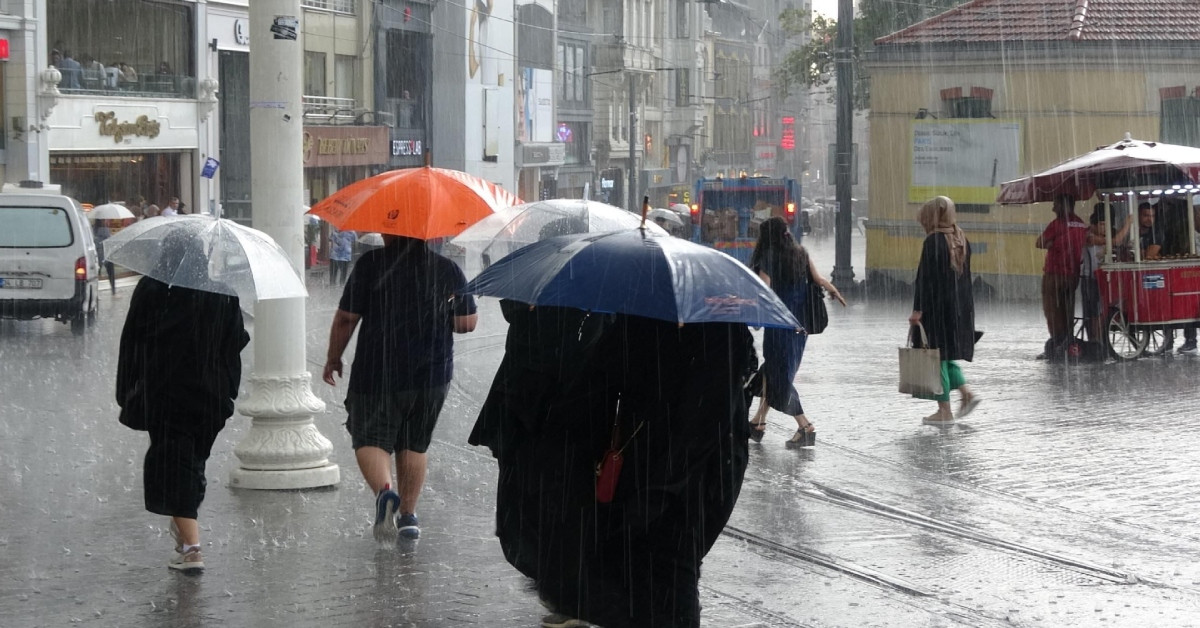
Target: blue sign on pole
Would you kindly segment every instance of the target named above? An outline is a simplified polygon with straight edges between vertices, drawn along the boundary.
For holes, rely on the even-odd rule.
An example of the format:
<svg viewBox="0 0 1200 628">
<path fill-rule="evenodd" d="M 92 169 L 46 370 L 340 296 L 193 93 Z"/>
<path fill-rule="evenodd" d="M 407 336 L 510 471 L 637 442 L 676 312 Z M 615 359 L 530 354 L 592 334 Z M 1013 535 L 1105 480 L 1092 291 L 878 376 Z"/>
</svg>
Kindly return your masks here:
<svg viewBox="0 0 1200 628">
<path fill-rule="evenodd" d="M 219 160 L 210 157 L 206 159 L 205 163 L 200 174 L 201 177 L 205 178 L 212 179 L 219 165 Z"/>
</svg>

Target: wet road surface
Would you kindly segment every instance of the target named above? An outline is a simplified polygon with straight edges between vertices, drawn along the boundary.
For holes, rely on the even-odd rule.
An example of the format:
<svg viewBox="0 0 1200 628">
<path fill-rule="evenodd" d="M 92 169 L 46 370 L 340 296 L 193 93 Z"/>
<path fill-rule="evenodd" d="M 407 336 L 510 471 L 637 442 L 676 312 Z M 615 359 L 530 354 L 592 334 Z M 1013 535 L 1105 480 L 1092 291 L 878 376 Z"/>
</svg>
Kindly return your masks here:
<svg viewBox="0 0 1200 628">
<path fill-rule="evenodd" d="M 979 325 L 986 333 L 965 375 L 985 401 L 967 421 L 943 429 L 920 425 L 934 404 L 896 394 L 895 348 L 903 341 L 908 304 L 898 299 L 831 308 L 829 330 L 811 339 L 797 385 L 819 436 L 815 450 L 788 450 L 782 443 L 796 427 L 790 418 L 773 412 L 765 440 L 751 446 L 751 467 L 731 524 L 706 561 L 701 582 L 705 626 L 1200 626 L 1200 535 L 1193 529 L 1200 484 L 1190 422 L 1200 408 L 1195 382 L 1200 360 L 1176 356 L 1073 367 L 1034 361 L 1045 333 L 1037 304 L 978 304 Z M 66 326 L 49 322 L 0 322 L 0 582 L 0 626 L 205 626 L 210 625 L 535 626 L 543 612 L 525 580 L 504 561 L 491 531 L 496 467 L 487 452 L 464 443 L 502 352 L 504 325 L 493 300 L 483 300 L 480 328 L 458 339 L 456 380 L 435 436 L 427 485 L 419 508 L 424 536 L 414 545 L 382 549 L 370 539 L 371 499 L 355 469 L 337 388 L 313 384 L 329 407 L 316 424 L 333 441 L 343 480 L 336 488 L 261 493 L 227 488 L 233 446 L 245 433 L 248 420 L 236 414 L 214 448 L 202 521 L 207 573 L 195 578 L 168 572 L 164 564 L 172 548 L 164 520 L 141 510 L 141 461 L 146 437 L 118 425 L 112 395 L 117 341 L 130 289 L 122 288 L 118 300 L 105 296 L 100 321 L 84 338 L 73 338 Z M 308 319 L 309 369 L 318 374 L 337 294 L 314 281 Z M 814 256 L 832 266 L 832 245 L 815 244 Z"/>
</svg>

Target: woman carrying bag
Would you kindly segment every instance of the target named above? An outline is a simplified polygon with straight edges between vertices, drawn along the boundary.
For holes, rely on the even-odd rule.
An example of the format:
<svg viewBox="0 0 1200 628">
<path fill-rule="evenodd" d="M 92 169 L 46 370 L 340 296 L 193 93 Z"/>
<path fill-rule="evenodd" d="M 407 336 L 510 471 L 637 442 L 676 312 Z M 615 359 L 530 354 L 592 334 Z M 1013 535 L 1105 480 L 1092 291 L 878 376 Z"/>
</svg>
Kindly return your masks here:
<svg viewBox="0 0 1200 628">
<path fill-rule="evenodd" d="M 915 291 L 913 311 L 908 320 L 913 332 L 918 324 L 923 327 L 931 346 L 939 349 L 941 360 L 942 394 L 935 396 L 914 396 L 938 401 L 938 411 L 922 420 L 926 425 L 951 425 L 956 418 L 951 409 L 949 391 L 954 388 L 960 391 L 961 403 L 957 418 L 965 418 L 978 404 L 981 398 L 969 390 L 961 369 L 954 360 L 972 361 L 976 339 L 969 244 L 962 230 L 957 226 L 955 206 L 952 200 L 941 195 L 926 203 L 919 212 L 918 219 L 926 233 L 914 286 Z"/>
<path fill-rule="evenodd" d="M 804 434 L 814 432 L 815 428 L 806 418 L 798 393 L 793 383 L 804 352 L 809 330 L 796 331 L 785 329 L 765 328 L 763 339 L 763 366 L 748 387 L 755 393 L 762 395 L 763 400 L 750 425 L 752 439 L 759 443 L 765 431 L 768 408 L 772 408 L 794 417 L 799 429 L 786 443 L 790 446 L 801 446 L 812 441 Z M 807 303 L 809 281 L 814 282 L 826 290 L 845 307 L 846 302 L 835 286 L 820 274 L 804 248 L 795 241 L 782 217 L 771 217 L 760 225 L 759 237 L 751 259 L 751 266 L 800 320 Z"/>
</svg>

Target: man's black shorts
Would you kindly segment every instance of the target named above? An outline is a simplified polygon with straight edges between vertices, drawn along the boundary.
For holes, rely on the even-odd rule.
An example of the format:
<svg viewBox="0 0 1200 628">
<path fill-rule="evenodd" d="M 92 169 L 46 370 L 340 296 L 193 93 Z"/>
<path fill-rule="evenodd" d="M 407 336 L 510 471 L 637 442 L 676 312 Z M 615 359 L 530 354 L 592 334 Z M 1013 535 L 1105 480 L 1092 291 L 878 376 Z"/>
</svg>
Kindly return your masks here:
<svg viewBox="0 0 1200 628">
<path fill-rule="evenodd" d="M 348 414 L 346 426 L 352 438 L 353 449 L 367 446 L 382 448 L 390 454 L 402 450 L 424 453 L 428 449 L 437 420 L 447 395 L 448 385 L 435 388 L 401 391 L 381 395 L 349 392 L 345 403 Z"/>
</svg>

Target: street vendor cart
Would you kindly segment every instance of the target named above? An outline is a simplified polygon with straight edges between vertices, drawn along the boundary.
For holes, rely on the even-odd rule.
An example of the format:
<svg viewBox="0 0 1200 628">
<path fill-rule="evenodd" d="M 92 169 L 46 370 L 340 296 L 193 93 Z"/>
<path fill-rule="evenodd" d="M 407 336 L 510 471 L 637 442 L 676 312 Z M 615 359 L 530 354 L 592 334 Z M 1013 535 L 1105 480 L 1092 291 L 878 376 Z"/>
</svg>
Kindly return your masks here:
<svg viewBox="0 0 1200 628">
<path fill-rule="evenodd" d="M 1111 227 L 1097 273 L 1103 319 L 1102 340 L 1108 353 L 1121 361 L 1164 351 L 1170 344 L 1175 330 L 1200 327 L 1200 252 L 1197 248 L 1196 196 L 1200 194 L 1200 149 L 1131 139 L 1128 134 L 1121 142 L 1100 148 L 1034 175 L 1002 184 L 998 203 L 1017 204 L 1052 201 L 1060 195 L 1069 195 L 1080 201 L 1094 197 L 1104 205 L 1106 224 Z M 1155 228 L 1161 230 L 1161 251 L 1147 260 L 1137 227 L 1138 206 L 1149 202 L 1155 213 Z M 1116 242 L 1111 236 L 1129 220 L 1128 237 Z"/>
</svg>

